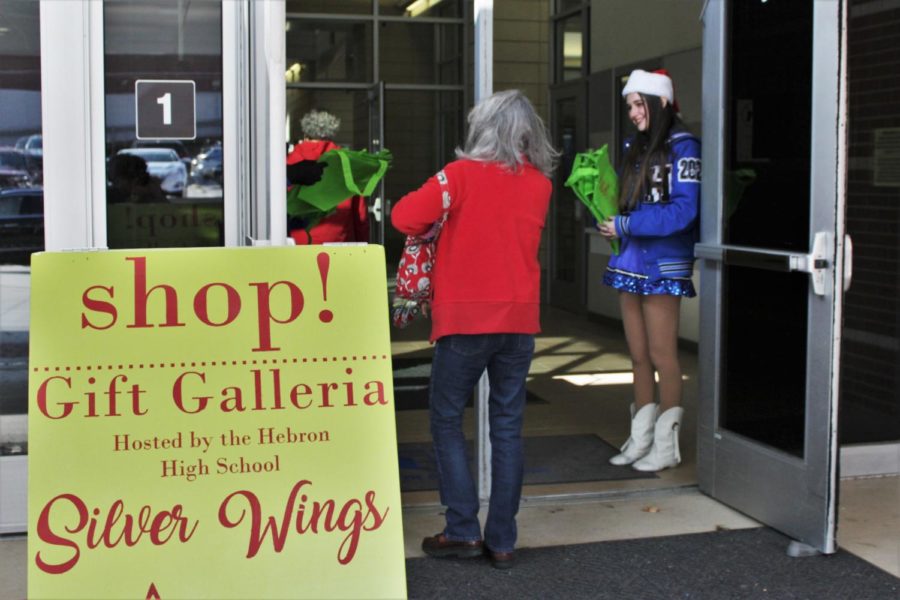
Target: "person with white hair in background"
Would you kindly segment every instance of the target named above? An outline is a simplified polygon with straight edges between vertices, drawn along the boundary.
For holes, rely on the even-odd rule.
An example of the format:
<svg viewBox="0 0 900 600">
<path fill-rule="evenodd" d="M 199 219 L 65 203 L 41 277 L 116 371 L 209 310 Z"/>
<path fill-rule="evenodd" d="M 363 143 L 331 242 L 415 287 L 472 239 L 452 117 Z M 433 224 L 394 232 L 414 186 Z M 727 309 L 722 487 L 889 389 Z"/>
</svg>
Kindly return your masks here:
<svg viewBox="0 0 900 600">
<path fill-rule="evenodd" d="M 340 148 L 334 141 L 340 126 L 340 119 L 326 111 L 312 110 L 303 116 L 300 123 L 304 138 L 295 145 L 287 157 L 287 176 L 289 185 L 312 185 L 320 180 L 325 165 L 317 161 L 321 155 L 333 149 Z M 364 198 L 360 196 L 352 196 L 339 204 L 334 211 L 310 228 L 300 220 L 289 217 L 288 232 L 295 242 L 300 245 L 333 242 L 369 242 L 368 210 Z"/>
<path fill-rule="evenodd" d="M 620 255 L 611 257 L 602 282 L 619 291 L 621 314 L 632 362 L 634 395 L 630 435 L 619 454 L 609 460 L 614 465 L 631 465 L 635 470 L 652 472 L 675 466 L 681 462 L 678 436 L 683 413 L 681 406 L 682 374 L 678 357 L 678 335 L 681 298 L 696 296 L 692 279 L 700 194 L 700 142 L 684 126 L 678 115 L 672 80 L 665 71 L 648 72 L 639 69 L 632 72 L 622 92 L 630 119 L 638 131 L 625 142 L 620 169 L 619 215 L 597 226 L 605 238 L 621 240 Z M 659 379 L 659 406 L 655 402 L 655 372 Z"/>
<path fill-rule="evenodd" d="M 447 214 L 438 240 L 434 264 L 431 341 L 435 343 L 429 395 L 430 421 L 446 523 L 442 532 L 423 540 L 422 549 L 431 557 L 475 557 L 486 553 L 495 568 L 511 568 L 517 533 L 516 521 L 523 479 L 522 425 L 524 416 L 526 379 L 534 350 L 534 335 L 539 332 L 540 270 L 538 251 L 551 193 L 551 176 L 557 154 L 550 143 L 543 123 L 526 96 L 516 89 L 493 94 L 472 109 L 468 117 L 468 135 L 463 149 L 457 149 L 457 159 L 395 205 L 391 214 L 393 226 L 407 235 L 422 235 Z M 490 383 L 489 410 L 492 470 L 491 493 L 483 537 L 478 515 L 479 499 L 466 456 L 467 445 L 462 429 L 464 409 L 485 369 Z"/>
</svg>

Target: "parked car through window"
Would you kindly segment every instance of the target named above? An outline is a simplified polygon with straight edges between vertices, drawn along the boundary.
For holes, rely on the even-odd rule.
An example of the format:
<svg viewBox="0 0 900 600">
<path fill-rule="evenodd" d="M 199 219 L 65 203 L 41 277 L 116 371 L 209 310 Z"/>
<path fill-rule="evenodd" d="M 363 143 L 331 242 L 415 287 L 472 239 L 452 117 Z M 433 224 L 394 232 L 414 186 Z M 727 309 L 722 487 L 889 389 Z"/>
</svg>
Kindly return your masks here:
<svg viewBox="0 0 900 600">
<path fill-rule="evenodd" d="M 43 190 L 38 188 L 0 189 L 0 264 L 14 264 L 29 265 L 31 253 L 42 251 L 44 247 L 44 227 Z"/>
<path fill-rule="evenodd" d="M 32 187 L 35 184 L 36 176 L 30 168 L 29 161 L 23 151 L 8 147 L 6 148 L 0 148 L 0 189 Z"/>
<path fill-rule="evenodd" d="M 117 153 L 139 157 L 146 162 L 149 174 L 160 181 L 161 188 L 165 194 L 173 196 L 181 196 L 187 183 L 187 170 L 184 163 L 179 157 L 175 150 L 168 148 L 157 147 L 153 148 L 129 148 L 121 150 Z"/>
</svg>

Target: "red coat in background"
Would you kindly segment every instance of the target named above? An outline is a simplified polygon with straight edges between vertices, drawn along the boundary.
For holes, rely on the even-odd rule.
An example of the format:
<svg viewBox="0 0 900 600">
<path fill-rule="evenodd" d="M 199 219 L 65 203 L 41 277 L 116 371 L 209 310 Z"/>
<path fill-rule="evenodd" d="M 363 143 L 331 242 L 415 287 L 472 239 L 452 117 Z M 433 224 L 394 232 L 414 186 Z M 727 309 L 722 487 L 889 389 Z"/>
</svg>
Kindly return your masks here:
<svg viewBox="0 0 900 600">
<path fill-rule="evenodd" d="M 367 217 L 367 208 L 364 198 L 360 196 L 353 196 L 338 205 L 333 213 L 323 219 L 310 230 L 310 237 L 304 229 L 295 229 L 290 231 L 290 235 L 298 245 L 315 244 L 320 244 L 328 242 L 369 242 L 369 227 Z M 287 157 L 287 164 L 291 165 L 304 160 L 317 160 L 324 152 L 340 147 L 328 140 L 305 140 L 296 144 L 291 152 Z"/>
<path fill-rule="evenodd" d="M 499 163 L 458 160 L 444 167 L 452 200 L 447 219 L 438 238 L 434 267 L 431 341 L 452 334 L 515 333 L 535 334 L 539 332 L 540 280 L 539 248 L 550 198 L 552 185 L 549 179 L 531 165 L 526 165 L 515 174 Z M 424 234 L 443 213 L 441 188 L 436 177 L 431 177 L 420 189 L 405 196 L 392 208 L 391 217 L 394 227 L 407 235 Z"/>
</svg>

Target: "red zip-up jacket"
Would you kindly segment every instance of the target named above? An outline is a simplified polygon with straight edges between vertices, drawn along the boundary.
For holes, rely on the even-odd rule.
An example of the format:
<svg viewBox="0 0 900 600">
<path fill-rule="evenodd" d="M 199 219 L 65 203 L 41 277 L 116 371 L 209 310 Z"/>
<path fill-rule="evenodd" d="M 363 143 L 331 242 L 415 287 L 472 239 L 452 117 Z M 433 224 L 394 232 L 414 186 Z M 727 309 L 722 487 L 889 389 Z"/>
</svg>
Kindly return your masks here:
<svg viewBox="0 0 900 600">
<path fill-rule="evenodd" d="M 549 179 L 531 165 L 526 165 L 515 174 L 499 163 L 459 160 L 445 166 L 451 200 L 448 216 L 438 239 L 433 278 L 433 293 L 431 342 L 450 334 L 511 333 L 539 333 L 540 271 L 538 251 L 549 203 L 552 185 Z M 392 209 L 391 218 L 395 228 L 408 235 L 424 234 L 443 213 L 441 186 L 434 175 L 418 190 L 404 196 Z"/>
</svg>

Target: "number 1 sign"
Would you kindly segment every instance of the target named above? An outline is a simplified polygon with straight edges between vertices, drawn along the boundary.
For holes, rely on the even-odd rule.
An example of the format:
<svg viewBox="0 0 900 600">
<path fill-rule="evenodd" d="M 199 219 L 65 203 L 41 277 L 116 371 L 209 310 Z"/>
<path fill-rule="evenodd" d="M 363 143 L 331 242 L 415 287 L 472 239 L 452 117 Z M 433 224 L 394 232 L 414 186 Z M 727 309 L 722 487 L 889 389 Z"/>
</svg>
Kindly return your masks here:
<svg viewBox="0 0 900 600">
<path fill-rule="evenodd" d="M 188 80 L 136 80 L 135 85 L 136 135 L 137 139 L 194 139 L 196 135 L 196 97 L 195 82 Z"/>
</svg>

